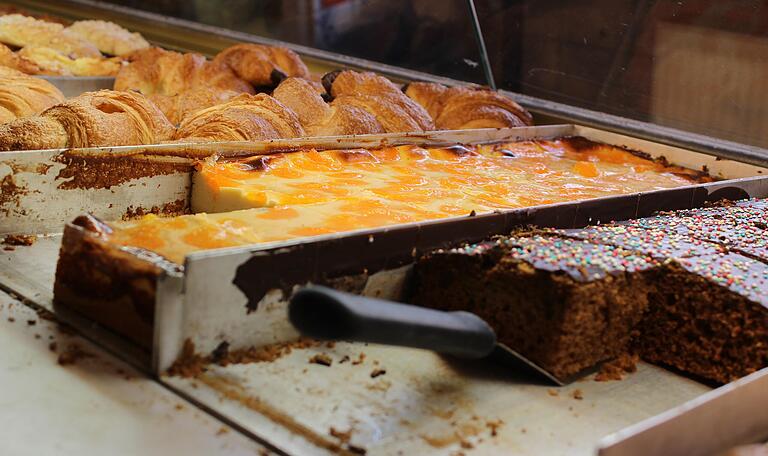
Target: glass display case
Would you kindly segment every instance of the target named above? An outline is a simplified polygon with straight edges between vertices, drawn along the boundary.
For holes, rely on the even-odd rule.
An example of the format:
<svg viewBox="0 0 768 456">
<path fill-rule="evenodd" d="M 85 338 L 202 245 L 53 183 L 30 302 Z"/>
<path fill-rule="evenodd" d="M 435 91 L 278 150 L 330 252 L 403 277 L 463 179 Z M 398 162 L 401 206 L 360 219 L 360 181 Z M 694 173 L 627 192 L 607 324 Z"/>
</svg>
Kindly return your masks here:
<svg viewBox="0 0 768 456">
<path fill-rule="evenodd" d="M 609 2 L 493 1 L 474 1 L 494 80 L 498 88 L 521 95 L 521 101 L 530 108 L 558 119 L 603 124 L 723 153 L 740 151 L 756 158 L 768 155 L 768 99 L 768 7 L 758 2 L 715 2 L 710 0 Z M 483 57 L 474 31 L 473 17 L 467 1 L 302 0 L 254 2 L 239 0 L 177 2 L 173 1 L 111 0 L 114 5 L 234 31 L 470 83 L 488 84 L 482 66 Z"/>
<path fill-rule="evenodd" d="M 71 144 L 69 131 L 82 124 L 33 115 L 7 136 L 37 144 L 22 126 L 51 125 L 56 146 L 13 146 L 0 154 L 0 233 L 13 242 L 0 251 L 0 303 L 12 299 L 65 323 L 134 367 L 136 376 L 213 422 L 191 440 L 176 438 L 172 416 L 150 395 L 121 387 L 104 393 L 105 401 L 133 403 L 122 412 L 155 410 L 161 418 L 110 421 L 111 407 L 87 413 L 67 411 L 90 397 L 64 394 L 26 407 L 43 417 L 52 411 L 81 416 L 54 429 L 86 428 L 83 447 L 97 455 L 88 426 L 101 419 L 124 448 L 170 453 L 191 446 L 208 455 L 226 432 L 265 454 L 596 454 L 611 456 L 648 453 L 701 454 L 768 439 L 766 347 L 768 258 L 765 216 L 768 205 L 768 7 L 759 2 L 671 1 L 395 0 L 18 0 L 0 2 L 2 14 L 20 12 L 66 24 L 85 19 L 109 20 L 147 39 L 136 53 L 96 52 L 116 70 L 61 101 L 93 114 L 100 131 L 140 130 L 126 108 L 98 100 L 102 94 L 143 100 L 158 120 L 159 135 L 130 142 L 104 133 L 104 144 Z M 310 309 L 306 318 L 324 329 L 367 324 L 332 341 L 312 340 L 291 315 L 297 291 L 319 284 L 357 296 L 339 313 Z M 245 58 L 224 59 L 221 51 L 241 43 L 285 46 L 300 55 L 259 46 L 236 46 L 269 56 L 257 83 L 234 70 Z M 175 112 L 176 103 L 210 90 L 228 96 Z M 470 360 L 450 355 L 466 354 L 467 336 L 480 333 L 485 349 Z M 386 128 L 382 121 L 421 112 L 427 123 Z M 273 54 L 287 54 L 304 67 L 290 79 Z M 345 77 L 376 81 L 353 95 L 341 93 Z M 383 311 L 359 318 L 353 306 L 394 305 L 389 321 Z M 692 362 L 674 365 L 670 328 Z M 480 321 L 482 327 L 454 327 L 457 308 Z M 224 128 L 232 137 L 189 133 L 188 126 Z M 431 111 L 449 105 L 449 95 L 466 101 L 445 117 Z M 444 258 L 445 268 L 423 276 L 424 260 Z M 652 333 L 654 338 L 652 358 L 639 351 L 640 337 Z M 341 130 L 349 120 L 370 119 L 370 130 Z M 22 386 L 28 396 L 48 387 L 47 378 Z M 67 391 L 91 382 L 85 373 L 55 391 Z M 235 92 L 213 86 L 218 77 L 238 83 Z M 439 309 L 449 331 L 429 326 Z M 264 135 L 236 135 L 254 125 L 264 126 Z M 129 74 L 152 87 L 119 84 Z M 267 130 L 282 121 L 296 128 L 286 133 Z M 60 79 L 89 85 L 89 77 L 72 74 Z M 437 294 L 415 301 L 415 290 L 431 288 Z M 418 87 L 438 96 L 419 102 Z M 438 123 L 440 117 L 462 118 L 455 126 Z M 492 125 L 462 119 L 470 111 Z M 733 371 L 711 373 L 727 359 Z M 387 79 L 337 70 L 373 71 Z M 133 420 L 154 428 L 131 432 Z M 159 94 L 168 80 L 183 86 Z M 442 350 L 434 340 L 449 342 L 457 351 Z M 19 56 L 25 48 L 10 43 L 9 51 Z M 212 69 L 210 79 L 188 75 Z M 509 123 L 497 122 L 499 105 Z M 59 444 L 51 438 L 39 453 Z M 291 83 L 307 90 L 291 94 Z"/>
</svg>

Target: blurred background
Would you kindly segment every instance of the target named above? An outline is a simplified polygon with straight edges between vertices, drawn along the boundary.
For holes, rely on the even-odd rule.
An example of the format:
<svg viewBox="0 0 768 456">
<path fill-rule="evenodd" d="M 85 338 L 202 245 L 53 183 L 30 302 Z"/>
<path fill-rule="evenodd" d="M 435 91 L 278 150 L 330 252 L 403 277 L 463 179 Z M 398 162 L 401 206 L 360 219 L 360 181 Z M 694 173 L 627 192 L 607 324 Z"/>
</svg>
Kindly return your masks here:
<svg viewBox="0 0 768 456">
<path fill-rule="evenodd" d="M 476 0 L 476 6 L 497 86 L 514 92 L 756 146 L 768 147 L 768 2 L 739 0 L 625 1 Z M 217 0 L 110 0 L 113 3 L 439 75 L 482 84 L 486 84 L 467 2 L 463 0 Z"/>
</svg>

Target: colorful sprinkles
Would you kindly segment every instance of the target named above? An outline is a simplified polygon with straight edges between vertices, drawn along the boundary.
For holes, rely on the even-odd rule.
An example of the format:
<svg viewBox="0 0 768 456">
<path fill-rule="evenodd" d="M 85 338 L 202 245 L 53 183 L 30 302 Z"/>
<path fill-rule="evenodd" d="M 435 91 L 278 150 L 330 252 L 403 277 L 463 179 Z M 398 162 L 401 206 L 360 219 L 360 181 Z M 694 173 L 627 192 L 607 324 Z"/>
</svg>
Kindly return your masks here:
<svg viewBox="0 0 768 456">
<path fill-rule="evenodd" d="M 477 255 L 492 249 L 502 249 L 505 261 L 523 261 L 540 270 L 565 272 L 578 281 L 597 280 L 609 274 L 642 271 L 673 261 L 689 271 L 760 303 L 768 307 L 768 200 L 752 199 L 715 207 L 664 213 L 652 217 L 573 230 L 545 230 L 495 239 L 495 240 L 454 249 L 451 253 Z"/>
</svg>

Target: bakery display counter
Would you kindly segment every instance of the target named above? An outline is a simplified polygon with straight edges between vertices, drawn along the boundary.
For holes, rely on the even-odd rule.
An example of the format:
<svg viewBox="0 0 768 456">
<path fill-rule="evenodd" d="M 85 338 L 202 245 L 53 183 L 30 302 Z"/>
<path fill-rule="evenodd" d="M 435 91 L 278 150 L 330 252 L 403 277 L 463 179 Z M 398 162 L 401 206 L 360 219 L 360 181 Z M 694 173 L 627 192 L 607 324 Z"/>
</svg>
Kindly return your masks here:
<svg viewBox="0 0 768 456">
<path fill-rule="evenodd" d="M 445 219 L 355 231 L 255 244 L 238 227 L 241 246 L 211 251 L 222 244 L 184 251 L 174 264 L 139 249 L 103 245 L 80 225 L 70 225 L 64 251 L 84 267 L 60 264 L 59 306 L 54 307 L 54 282 L 62 237 L 56 234 L 40 236 L 33 244 L 3 252 L 2 283 L 36 304 L 56 311 L 56 315 L 150 373 L 182 396 L 200 404 L 247 435 L 290 454 L 425 452 L 463 451 L 470 447 L 494 453 L 506 448 L 556 449 L 586 454 L 593 451 L 602 437 L 697 397 L 712 387 L 644 362 L 621 382 L 596 382 L 594 374 L 560 389 L 514 366 L 451 360 L 426 351 L 349 343 L 310 342 L 300 339 L 286 317 L 287 296 L 282 291 L 307 282 L 321 281 L 345 290 L 397 299 L 414 254 L 478 240 L 528 224 L 566 228 L 649 215 L 655 211 L 701 206 L 708 199 L 768 196 L 762 168 L 574 125 L 516 129 L 273 141 L 264 143 L 178 144 L 71 151 L 38 151 L 5 153 L 6 167 L 15 169 L 15 182 L 33 184 L 34 192 L 17 192 L 19 198 L 7 207 L 14 230 L 41 233 L 90 210 L 106 221 L 138 216 L 154 207 L 167 208 L 166 214 L 183 213 L 198 203 L 190 187 L 201 171 L 227 177 L 230 190 L 243 189 L 233 200 L 255 204 L 262 200 L 247 197 L 250 183 L 210 161 L 212 167 L 195 169 L 191 162 L 216 150 L 232 157 L 261 150 L 264 160 L 314 145 L 315 150 L 391 148 L 398 144 L 443 150 L 442 159 L 457 160 L 448 145 L 481 143 L 493 159 L 493 143 L 575 137 L 649 153 L 642 157 L 621 149 L 586 165 L 569 164 L 559 171 L 618 170 L 600 161 L 625 156 L 637 172 L 650 172 L 661 163 L 700 169 L 672 188 L 519 209 L 494 210 Z M 99 283 L 107 283 L 111 293 L 127 292 L 113 300 L 74 299 L 94 287 L 73 287 L 75 277 L 89 277 L 89 256 L 101 262 Z M 139 174 L 128 176 L 113 172 L 114 160 L 104 161 L 106 155 L 133 163 L 158 163 L 161 168 L 132 166 Z M 23 164 L 24 158 L 52 166 L 46 174 Z M 91 196 L 102 191 L 113 207 L 96 205 Z M 271 198 L 289 198 L 275 181 Z M 307 173 L 310 162 L 290 168 Z M 529 160 L 521 148 L 511 156 Z M 267 170 L 236 158 L 257 172 Z M 65 169 L 93 170 L 94 174 L 70 172 Z M 278 168 L 273 179 L 289 177 Z M 274 209 L 255 207 L 247 210 L 270 212 Z"/>
<path fill-rule="evenodd" d="M 5 109 L 0 127 L 0 310 L 9 322 L 44 314 L 79 333 L 65 338 L 37 319 L 34 340 L 17 343 L 18 321 L 0 355 L 12 364 L 28 357 L 32 366 L 6 375 L 6 387 L 26 393 L 40 386 L 30 380 L 29 369 L 45 369 L 79 404 L 46 398 L 55 411 L 43 418 L 73 434 L 94 425 L 87 418 L 65 425 L 60 417 L 90 405 L 113 417 L 105 431 L 120 446 L 134 433 L 142 435 L 143 452 L 326 454 L 638 454 L 650 448 L 666 454 L 707 454 L 766 439 L 765 401 L 768 261 L 767 233 L 768 160 L 756 149 L 502 91 L 489 91 L 464 82 L 141 11 L 83 0 L 53 2 L 18 0 L 13 5 L 47 20 L 6 19 L 0 30 L 17 20 L 48 33 L 108 31 L 140 47 L 122 53 L 90 34 L 93 56 L 56 56 L 61 73 L 34 77 L 8 69 L 0 75 L 20 109 Z M 341 340 L 322 341 L 305 338 L 290 321 L 288 309 L 294 292 L 314 283 L 362 296 L 413 303 L 438 311 L 471 311 L 488 324 L 500 344 L 526 363 L 496 356 L 470 361 L 419 349 Z M 3 63 L 36 75 L 47 51 L 34 52 L 34 36 L 0 53 Z M 73 439 L 51 429 L 34 446 L 42 453 L 63 441 L 67 452 L 101 450 L 99 438 Z M 50 370 L 52 354 L 32 348 L 48 337 L 62 367 Z M 74 76 L 74 68 L 115 69 L 107 76 Z M 698 425 L 712 430 L 694 441 L 683 431 Z M 715 410 L 732 419 L 718 428 L 708 420 Z M 194 435 L 193 439 L 163 440 L 159 434 Z M 35 419 L 41 404 L 22 412 Z M 339 319 L 316 315 L 331 327 Z M 104 404 L 110 398 L 131 405 Z"/>
</svg>

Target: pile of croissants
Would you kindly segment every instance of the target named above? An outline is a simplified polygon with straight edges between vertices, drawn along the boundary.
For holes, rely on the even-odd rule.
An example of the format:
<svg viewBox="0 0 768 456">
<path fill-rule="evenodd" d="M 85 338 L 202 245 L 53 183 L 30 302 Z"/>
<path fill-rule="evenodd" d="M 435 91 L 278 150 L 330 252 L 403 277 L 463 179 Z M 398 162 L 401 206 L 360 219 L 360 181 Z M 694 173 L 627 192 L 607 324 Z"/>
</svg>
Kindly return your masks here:
<svg viewBox="0 0 768 456">
<path fill-rule="evenodd" d="M 315 79 L 297 54 L 288 49 L 254 44 L 238 44 L 223 51 L 210 60 L 199 54 L 176 52 L 150 47 L 131 51 L 117 74 L 114 89 L 91 92 L 66 100 L 53 85 L 11 68 L 0 66 L 0 150 L 21 150 L 153 144 L 165 142 L 234 141 L 338 135 L 525 126 L 533 124 L 530 114 L 511 99 L 494 91 L 462 87 L 447 87 L 439 84 L 415 82 L 401 88 L 382 76 L 367 72 L 336 71 Z"/>
</svg>

